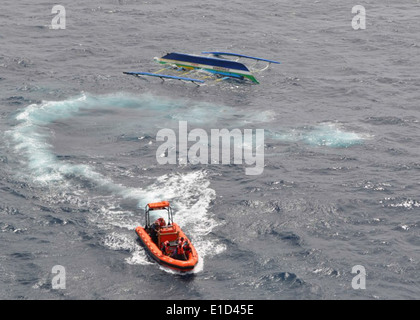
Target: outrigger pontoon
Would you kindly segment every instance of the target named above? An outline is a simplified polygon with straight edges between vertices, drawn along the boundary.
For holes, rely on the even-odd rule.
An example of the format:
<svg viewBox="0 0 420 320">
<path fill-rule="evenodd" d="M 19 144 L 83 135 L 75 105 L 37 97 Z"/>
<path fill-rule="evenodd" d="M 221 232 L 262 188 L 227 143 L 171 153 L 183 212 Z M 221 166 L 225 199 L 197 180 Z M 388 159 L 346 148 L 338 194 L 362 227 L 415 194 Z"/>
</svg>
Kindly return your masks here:
<svg viewBox="0 0 420 320">
<path fill-rule="evenodd" d="M 281 62 L 239 54 L 213 51 L 211 52 L 202 52 L 202 54 L 206 54 L 210 56 L 201 56 L 174 52 L 167 54 L 160 58 L 155 57 L 154 60 L 159 63 L 165 65 L 165 68 L 160 70 L 155 73 L 145 72 L 124 72 L 122 73 L 139 77 L 144 76 L 149 76 L 158 77 L 162 79 L 175 79 L 185 81 L 189 81 L 197 84 L 204 83 L 206 79 L 213 76 L 217 77 L 217 81 L 229 79 L 242 80 L 249 80 L 253 83 L 258 84 L 259 82 L 252 73 L 266 70 L 272 63 L 277 64 Z M 259 62 L 264 62 L 268 64 L 262 69 L 255 69 L 255 65 L 251 68 L 253 72 L 244 64 L 238 61 L 240 59 L 250 59 Z M 199 78 L 194 78 L 184 76 L 195 71 L 202 71 Z M 171 70 L 177 72 L 182 72 L 180 76 L 160 73 L 164 70 Z M 236 60 L 232 60 L 225 57 L 236 57 Z"/>
<path fill-rule="evenodd" d="M 196 250 L 188 238 L 178 225 L 173 222 L 173 211 L 168 201 L 162 201 L 160 202 L 147 204 L 145 208 L 145 227 L 138 226 L 135 230 L 145 248 L 152 258 L 162 265 L 181 272 L 192 271 L 197 264 L 199 259 Z M 181 241 L 189 245 L 189 250 L 185 251 L 185 254 L 181 257 L 174 254 Z M 161 249 L 164 244 L 167 246 L 165 250 Z M 166 214 L 166 221 L 163 219 Z"/>
</svg>

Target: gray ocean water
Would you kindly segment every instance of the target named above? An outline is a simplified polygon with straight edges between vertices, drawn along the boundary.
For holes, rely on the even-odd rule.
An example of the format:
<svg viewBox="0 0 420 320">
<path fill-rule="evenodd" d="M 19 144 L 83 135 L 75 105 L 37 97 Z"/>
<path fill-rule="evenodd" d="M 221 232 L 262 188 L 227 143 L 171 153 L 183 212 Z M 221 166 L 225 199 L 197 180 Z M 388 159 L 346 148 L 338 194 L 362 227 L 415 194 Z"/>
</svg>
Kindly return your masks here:
<svg viewBox="0 0 420 320">
<path fill-rule="evenodd" d="M 142 1 L 128 0 L 58 1 L 1 0 L 0 11 L 0 299 L 160 299 L 168 296 L 178 299 L 420 299 L 420 183 L 420 76 L 420 4 L 418 0 L 353 2 L 349 1 Z M 264 172 L 258 176 L 245 175 L 246 164 L 158 164 L 156 133 L 163 128 L 177 130 L 179 121 L 188 121 L 188 129 L 264 129 Z M 210 81 L 200 88 L 190 83 L 134 78 L 121 73 L 125 71 L 157 71 L 153 58 L 172 51 L 194 54 L 209 50 L 233 52 L 282 61 L 257 75 L 260 85 Z M 196 272 L 184 276 L 164 269 L 151 260 L 140 245 L 133 228 L 144 223 L 142 208 L 147 202 L 169 200 L 175 208 L 175 219 L 191 238 L 201 257 Z M 66 29 L 51 30 L 52 8 L 57 3 L 66 8 Z M 352 29 L 353 5 L 366 7 L 366 29 Z M 366 273 L 365 289 L 353 289 L 353 266 L 364 266 Z M 65 267 L 65 289 L 54 288 L 53 266 Z"/>
</svg>

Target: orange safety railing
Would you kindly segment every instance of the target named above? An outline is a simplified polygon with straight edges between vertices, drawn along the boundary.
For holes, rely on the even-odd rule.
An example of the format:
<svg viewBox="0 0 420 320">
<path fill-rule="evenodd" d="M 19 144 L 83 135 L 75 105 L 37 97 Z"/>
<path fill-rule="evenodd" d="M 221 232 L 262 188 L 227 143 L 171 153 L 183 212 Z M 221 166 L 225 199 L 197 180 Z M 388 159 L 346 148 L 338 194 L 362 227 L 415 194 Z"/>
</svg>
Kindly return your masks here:
<svg viewBox="0 0 420 320">
<path fill-rule="evenodd" d="M 153 210 L 156 209 L 162 209 L 166 208 L 170 206 L 170 203 L 167 201 L 160 201 L 162 202 L 151 203 L 147 204 L 148 207 Z"/>
</svg>

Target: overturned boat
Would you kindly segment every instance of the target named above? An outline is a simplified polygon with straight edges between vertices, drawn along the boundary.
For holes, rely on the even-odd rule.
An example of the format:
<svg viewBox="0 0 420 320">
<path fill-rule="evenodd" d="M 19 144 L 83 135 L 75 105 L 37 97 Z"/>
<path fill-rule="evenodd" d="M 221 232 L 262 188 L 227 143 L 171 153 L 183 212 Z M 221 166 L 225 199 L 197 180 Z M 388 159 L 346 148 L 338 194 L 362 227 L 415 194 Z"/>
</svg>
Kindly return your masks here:
<svg viewBox="0 0 420 320">
<path fill-rule="evenodd" d="M 147 204 L 145 208 L 145 227 L 138 226 L 135 230 L 142 244 L 151 257 L 163 266 L 182 272 L 192 271 L 197 264 L 199 259 L 196 250 L 188 238 L 178 225 L 173 222 L 173 210 L 168 201 L 162 201 L 160 202 Z"/>
<path fill-rule="evenodd" d="M 217 81 L 232 79 L 241 81 L 248 80 L 255 84 L 260 84 L 253 73 L 265 70 L 272 64 L 280 64 L 280 62 L 241 54 L 224 52 L 210 51 L 201 53 L 208 56 L 204 56 L 173 52 L 167 54 L 159 58 L 155 56 L 154 60 L 160 64 L 165 65 L 164 68 L 156 72 L 122 72 L 125 74 L 140 77 L 148 76 L 161 78 L 162 80 L 167 79 L 175 79 L 188 82 L 192 82 L 198 85 L 205 82 L 205 79 L 215 77 Z M 202 79 L 196 77 L 192 78 L 186 76 L 197 70 L 202 72 Z M 243 63 L 237 60 L 244 59 L 255 61 L 254 65 L 250 68 Z M 165 70 L 168 72 L 176 70 L 181 75 L 160 73 Z M 263 69 L 256 68 L 258 62 L 267 64 Z"/>
</svg>

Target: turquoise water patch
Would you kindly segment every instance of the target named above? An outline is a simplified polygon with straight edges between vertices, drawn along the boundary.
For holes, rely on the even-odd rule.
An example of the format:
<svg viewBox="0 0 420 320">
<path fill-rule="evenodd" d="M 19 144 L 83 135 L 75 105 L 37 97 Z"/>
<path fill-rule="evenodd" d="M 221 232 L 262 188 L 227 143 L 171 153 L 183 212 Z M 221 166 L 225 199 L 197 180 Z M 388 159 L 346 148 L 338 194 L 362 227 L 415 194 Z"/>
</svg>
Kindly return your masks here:
<svg viewBox="0 0 420 320">
<path fill-rule="evenodd" d="M 361 144 L 366 139 L 366 135 L 343 129 L 334 124 L 323 124 L 313 127 L 305 127 L 297 129 L 291 129 L 285 132 L 278 132 L 268 131 L 268 137 L 286 142 L 296 142 L 301 141 L 312 146 L 322 146 L 334 148 L 345 148 Z"/>
<path fill-rule="evenodd" d="M 336 148 L 345 148 L 362 143 L 363 139 L 360 135 L 354 132 L 343 131 L 343 130 L 338 128 L 333 125 L 323 125 L 315 128 L 306 133 L 303 134 L 303 141 L 309 145 L 318 146 L 324 146 Z"/>
</svg>

